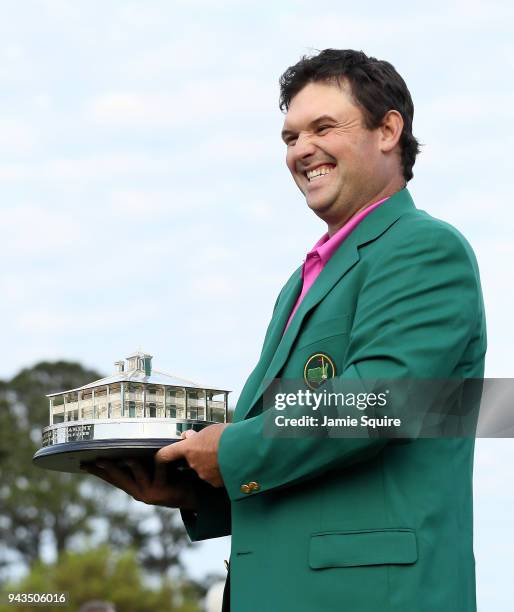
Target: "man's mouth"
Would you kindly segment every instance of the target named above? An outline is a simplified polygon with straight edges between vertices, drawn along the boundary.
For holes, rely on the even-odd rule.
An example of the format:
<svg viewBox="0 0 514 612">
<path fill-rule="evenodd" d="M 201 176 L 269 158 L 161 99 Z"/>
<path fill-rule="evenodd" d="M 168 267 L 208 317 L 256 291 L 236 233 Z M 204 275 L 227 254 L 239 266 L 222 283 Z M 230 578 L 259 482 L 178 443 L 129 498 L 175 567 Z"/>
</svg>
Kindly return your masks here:
<svg viewBox="0 0 514 612">
<path fill-rule="evenodd" d="M 310 183 L 311 182 L 318 180 L 323 176 L 329 173 L 335 166 L 331 164 L 325 164 L 314 169 L 304 172 L 304 174 Z"/>
</svg>

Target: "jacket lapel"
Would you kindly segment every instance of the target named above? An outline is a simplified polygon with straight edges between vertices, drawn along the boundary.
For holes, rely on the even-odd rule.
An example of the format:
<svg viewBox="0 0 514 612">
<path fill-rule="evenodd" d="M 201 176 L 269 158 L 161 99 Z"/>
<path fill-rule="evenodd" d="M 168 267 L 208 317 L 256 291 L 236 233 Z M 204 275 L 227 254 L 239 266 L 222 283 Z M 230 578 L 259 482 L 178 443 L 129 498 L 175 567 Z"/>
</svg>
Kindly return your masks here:
<svg viewBox="0 0 514 612">
<path fill-rule="evenodd" d="M 276 378 L 288 358 L 292 346 L 300 330 L 306 316 L 323 298 L 332 288 L 359 260 L 359 247 L 376 239 L 381 235 L 403 214 L 415 207 L 408 190 L 404 188 L 389 198 L 389 200 L 370 213 L 344 241 L 328 262 L 301 303 L 290 325 L 282 337 L 282 332 L 301 289 L 301 268 L 297 270 L 284 289 L 284 296 L 277 307 L 277 312 L 270 325 L 269 339 L 266 343 L 258 367 L 258 376 L 251 376 L 253 383 L 245 394 L 244 402 L 242 394 L 236 410 L 240 419 L 248 415 L 274 378 Z M 251 401 L 247 401 L 251 395 L 250 391 L 257 381 L 259 385 Z"/>
</svg>

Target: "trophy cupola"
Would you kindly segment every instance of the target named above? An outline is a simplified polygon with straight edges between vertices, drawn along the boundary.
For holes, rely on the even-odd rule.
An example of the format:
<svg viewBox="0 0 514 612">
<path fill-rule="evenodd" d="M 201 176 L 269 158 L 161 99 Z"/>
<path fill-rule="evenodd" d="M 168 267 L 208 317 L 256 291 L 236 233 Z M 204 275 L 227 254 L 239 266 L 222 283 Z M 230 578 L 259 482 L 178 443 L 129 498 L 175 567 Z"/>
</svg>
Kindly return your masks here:
<svg viewBox="0 0 514 612">
<path fill-rule="evenodd" d="M 144 372 L 145 376 L 151 376 L 152 370 L 152 355 L 146 354 L 142 352 L 138 351 L 132 355 L 127 358 L 127 371 L 131 372 L 136 371 L 140 372 Z"/>
</svg>

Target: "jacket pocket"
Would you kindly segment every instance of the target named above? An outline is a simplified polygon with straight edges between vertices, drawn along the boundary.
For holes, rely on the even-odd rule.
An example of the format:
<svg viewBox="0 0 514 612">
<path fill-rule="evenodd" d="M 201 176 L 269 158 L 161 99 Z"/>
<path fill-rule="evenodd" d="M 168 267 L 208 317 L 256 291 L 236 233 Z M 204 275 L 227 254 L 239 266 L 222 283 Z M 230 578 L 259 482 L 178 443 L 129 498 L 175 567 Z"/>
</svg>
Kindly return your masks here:
<svg viewBox="0 0 514 612">
<path fill-rule="evenodd" d="M 319 569 L 335 567 L 348 567 L 390 564 L 414 564 L 417 560 L 418 556 L 416 536 L 413 529 L 394 528 L 370 530 L 331 532 L 318 533 L 311 535 L 309 551 L 309 566 L 313 569 Z"/>
<path fill-rule="evenodd" d="M 343 334 L 347 334 L 349 330 L 349 323 L 350 319 L 349 315 L 342 315 L 344 316 L 333 317 L 310 325 L 303 330 L 299 336 L 297 342 L 297 347 L 298 349 L 331 337 Z"/>
</svg>

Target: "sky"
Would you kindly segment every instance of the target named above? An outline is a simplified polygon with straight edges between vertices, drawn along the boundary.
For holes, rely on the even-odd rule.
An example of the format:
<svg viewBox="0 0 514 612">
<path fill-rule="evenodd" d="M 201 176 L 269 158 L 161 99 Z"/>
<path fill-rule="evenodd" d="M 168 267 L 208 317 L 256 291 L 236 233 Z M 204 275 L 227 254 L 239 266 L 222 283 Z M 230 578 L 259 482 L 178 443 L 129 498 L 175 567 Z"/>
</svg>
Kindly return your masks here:
<svg viewBox="0 0 514 612">
<path fill-rule="evenodd" d="M 152 354 L 157 369 L 231 391 L 232 406 L 256 362 L 278 290 L 326 228 L 309 210 L 287 170 L 280 131 L 284 118 L 278 107 L 278 78 L 303 55 L 325 48 L 354 48 L 391 62 L 406 80 L 415 105 L 414 134 L 423 144 L 409 189 L 418 207 L 455 225 L 471 243 L 479 261 L 488 323 L 487 377 L 511 377 L 514 335 L 510 320 L 514 299 L 510 261 L 514 259 L 511 206 L 514 87 L 513 4 L 508 2 L 358 3 L 325 1 L 320 9 L 304 1 L 284 2 L 80 0 L 1 0 L 0 5 L 0 226 L 4 234 L 0 246 L 1 334 L 6 351 L 0 355 L 0 377 L 5 378 L 44 359 L 74 359 L 107 375 L 113 371 L 113 362 L 140 348 Z M 512 440 L 478 440 L 475 467 L 475 550 L 480 611 L 503 612 L 514 595 L 510 572 L 514 557 L 513 481 L 514 445 Z M 221 571 L 230 546 L 227 538 L 204 544 L 188 555 L 191 570 L 201 577 L 207 570 Z"/>
</svg>

